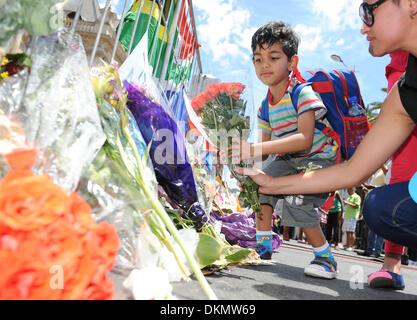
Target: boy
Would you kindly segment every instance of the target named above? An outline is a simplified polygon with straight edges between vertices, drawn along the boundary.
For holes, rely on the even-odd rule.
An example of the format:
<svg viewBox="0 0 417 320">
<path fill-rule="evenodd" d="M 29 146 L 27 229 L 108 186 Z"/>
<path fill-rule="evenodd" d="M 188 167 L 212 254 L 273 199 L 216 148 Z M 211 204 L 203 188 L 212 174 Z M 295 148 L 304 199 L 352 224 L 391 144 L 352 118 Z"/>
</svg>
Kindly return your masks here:
<svg viewBox="0 0 417 320">
<path fill-rule="evenodd" d="M 274 178 L 267 175 L 257 169 L 236 168 L 236 173 L 249 175 L 259 186 L 259 190 L 266 194 L 310 193 L 317 192 L 326 192 L 357 185 L 363 182 L 382 166 L 387 160 L 404 142 L 416 127 L 417 119 L 417 0 L 366 0 L 361 3 L 359 13 L 363 22 L 361 33 L 367 36 L 369 43 L 369 51 L 372 56 L 380 57 L 399 50 L 406 50 L 410 53 L 407 64 L 406 72 L 400 78 L 389 93 L 382 106 L 378 118 L 353 155 L 349 160 L 337 165 L 305 174 Z M 363 217 L 371 230 L 388 240 L 401 245 L 417 248 L 417 203 L 413 201 L 411 195 L 417 196 L 417 190 L 409 188 L 409 180 L 374 189 L 369 193 L 363 207 Z M 390 26 L 387 30 L 387 22 Z"/>
<path fill-rule="evenodd" d="M 347 189 L 349 196 L 347 200 L 343 200 L 343 203 L 347 205 L 345 212 L 344 218 L 344 222 L 342 228 L 342 230 L 346 232 L 347 239 L 346 241 L 347 251 L 353 251 L 353 248 L 356 236 L 355 235 L 357 221 L 359 218 L 361 206 L 361 199 L 359 195 L 355 192 L 354 188 L 351 187 Z"/>
<path fill-rule="evenodd" d="M 291 99 L 292 90 L 300 82 L 293 76 L 297 71 L 298 58 L 297 54 L 299 39 L 290 26 L 282 22 L 271 22 L 258 29 L 253 36 L 252 40 L 253 62 L 257 76 L 268 88 L 268 104 L 267 117 L 260 109 L 258 113 L 259 135 L 259 142 L 253 144 L 233 138 L 230 157 L 243 160 L 262 156 L 264 160 L 269 155 L 274 155 L 275 159 L 266 167 L 265 172 L 274 177 L 296 174 L 316 168 L 323 168 L 328 167 L 336 163 L 337 144 L 315 127 L 315 121 L 322 120 L 326 113 L 326 109 L 318 95 L 308 86 L 300 93 L 297 106 L 293 106 Z M 313 246 L 315 259 L 304 269 L 306 275 L 331 279 L 335 278 L 337 274 L 337 264 L 331 252 L 320 227 L 319 219 L 315 209 L 322 206 L 328 197 L 328 193 L 309 195 L 297 195 L 285 197 L 282 218 L 282 225 L 303 228 L 308 242 Z M 271 245 L 271 217 L 279 197 L 272 195 L 259 194 L 262 214 L 256 217 L 257 240 L 258 244 L 255 248 L 263 259 L 271 259 L 272 252 Z"/>
</svg>

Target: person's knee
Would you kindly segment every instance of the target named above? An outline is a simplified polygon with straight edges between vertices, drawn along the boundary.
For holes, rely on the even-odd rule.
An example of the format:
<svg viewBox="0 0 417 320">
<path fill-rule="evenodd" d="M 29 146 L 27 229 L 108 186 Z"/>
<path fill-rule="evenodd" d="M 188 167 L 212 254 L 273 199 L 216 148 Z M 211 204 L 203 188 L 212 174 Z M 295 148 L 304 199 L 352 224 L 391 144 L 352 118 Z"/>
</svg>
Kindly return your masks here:
<svg viewBox="0 0 417 320">
<path fill-rule="evenodd" d="M 381 211 L 382 211 L 379 205 L 382 202 L 378 200 L 379 198 L 379 193 L 377 189 L 375 189 L 367 195 L 367 196 L 364 203 L 362 213 L 364 219 L 369 228 L 374 231 L 376 226 L 380 225 Z"/>
</svg>

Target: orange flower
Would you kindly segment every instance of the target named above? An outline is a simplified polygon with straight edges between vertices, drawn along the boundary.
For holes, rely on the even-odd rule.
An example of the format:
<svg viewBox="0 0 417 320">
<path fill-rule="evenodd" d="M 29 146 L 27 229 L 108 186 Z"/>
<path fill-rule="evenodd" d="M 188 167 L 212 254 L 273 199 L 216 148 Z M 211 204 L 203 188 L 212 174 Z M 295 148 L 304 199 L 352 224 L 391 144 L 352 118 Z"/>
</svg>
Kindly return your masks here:
<svg viewBox="0 0 417 320">
<path fill-rule="evenodd" d="M 210 101 L 213 99 L 210 94 L 206 91 L 205 91 L 194 98 L 191 103 L 194 110 L 197 111 L 206 105 L 208 101 Z"/>
<path fill-rule="evenodd" d="M 8 172 L 0 182 L 0 299 L 110 299 L 113 294 L 113 282 L 106 276 L 114 266 L 119 243 L 115 227 L 105 222 L 97 224 L 92 216 L 91 208 L 85 200 L 76 193 L 68 194 L 54 184 L 51 178 L 45 175 L 39 176 L 32 173 L 27 165 L 17 165 L 14 160 L 23 158 L 22 164 L 30 157 L 24 157 L 22 152 L 19 156 L 15 154 L 8 158 L 16 168 Z"/>
<path fill-rule="evenodd" d="M 212 100 L 216 98 L 217 95 L 220 91 L 220 87 L 215 83 L 213 83 L 206 86 L 206 91 Z"/>
<path fill-rule="evenodd" d="M 15 168 L 20 169 L 31 169 L 35 163 L 36 161 L 37 154 L 37 150 L 35 149 L 17 149 L 10 153 L 5 155 L 5 158 L 9 165 Z"/>
<path fill-rule="evenodd" d="M 221 83 L 219 84 L 220 90 L 220 92 L 225 92 L 229 95 L 233 97 L 233 99 L 238 100 L 243 91 L 244 91 L 245 87 L 243 84 L 235 82 L 230 82 L 232 83 Z"/>
<path fill-rule="evenodd" d="M 1 215 L 0 224 L 16 230 L 32 230 L 51 223 L 58 217 L 65 214 L 69 211 L 70 200 L 66 192 L 56 185 L 55 185 L 50 177 L 45 175 L 37 176 L 26 170 L 11 170 L 0 182 L 0 207 Z"/>
</svg>

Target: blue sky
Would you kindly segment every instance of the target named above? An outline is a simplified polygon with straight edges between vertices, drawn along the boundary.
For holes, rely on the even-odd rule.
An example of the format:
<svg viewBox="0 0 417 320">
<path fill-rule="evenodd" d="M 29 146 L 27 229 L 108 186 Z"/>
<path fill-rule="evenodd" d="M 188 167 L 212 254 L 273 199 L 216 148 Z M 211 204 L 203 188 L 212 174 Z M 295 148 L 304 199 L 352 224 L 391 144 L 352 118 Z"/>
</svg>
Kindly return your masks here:
<svg viewBox="0 0 417 320">
<path fill-rule="evenodd" d="M 210 73 L 224 82 L 235 81 L 244 83 L 247 87 L 246 96 L 250 105 L 259 106 L 260 102 L 265 96 L 266 88 L 257 78 L 251 62 L 251 52 L 250 47 L 251 37 L 258 27 L 270 21 L 281 20 L 290 24 L 300 36 L 301 40 L 299 51 L 300 62 L 299 66 L 302 72 L 319 68 L 329 70 L 343 66 L 331 59 L 329 55 L 336 54 L 342 58 L 346 65 L 357 71 L 357 76 L 365 104 L 377 101 L 383 101 L 386 94 L 380 90 L 387 86 L 385 76 L 385 67 L 389 62 L 389 56 L 377 58 L 371 56 L 368 52 L 368 44 L 365 37 L 360 32 L 361 21 L 358 15 L 358 8 L 362 0 L 207 0 L 193 0 L 199 42 L 202 46 L 200 50 L 203 69 L 203 73 Z M 124 0 L 111 0 L 116 12 L 121 13 Z M 104 5 L 105 0 L 99 0 L 100 5 Z M 129 0 L 129 7 L 133 1 Z"/>
<path fill-rule="evenodd" d="M 252 66 L 250 44 L 252 35 L 257 28 L 270 21 L 281 20 L 288 23 L 294 28 L 301 38 L 301 44 L 299 50 L 300 61 L 299 66 L 302 72 L 322 68 L 328 70 L 342 66 L 341 62 L 334 62 L 329 55 L 338 54 L 349 67 L 356 70 L 365 104 L 377 101 L 383 101 L 386 94 L 380 88 L 386 88 L 385 67 L 389 62 L 389 56 L 378 58 L 372 57 L 368 51 L 368 44 L 365 37 L 360 32 L 361 21 L 358 15 L 358 9 L 362 0 L 215 0 L 194 0 L 195 17 L 198 31 L 199 42 L 203 45 L 200 50 L 204 72 L 209 72 L 223 81 L 238 81 L 248 85 L 247 90 L 252 91 L 255 105 L 259 105 L 260 101 L 265 97 L 266 88 L 257 78 Z"/>
</svg>

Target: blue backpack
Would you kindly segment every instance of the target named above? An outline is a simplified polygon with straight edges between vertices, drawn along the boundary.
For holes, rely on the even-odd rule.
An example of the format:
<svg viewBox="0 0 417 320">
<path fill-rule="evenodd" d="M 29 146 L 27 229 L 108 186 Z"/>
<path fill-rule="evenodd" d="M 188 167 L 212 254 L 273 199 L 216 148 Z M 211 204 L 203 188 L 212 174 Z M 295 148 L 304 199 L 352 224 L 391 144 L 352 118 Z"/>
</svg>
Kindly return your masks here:
<svg viewBox="0 0 417 320">
<path fill-rule="evenodd" d="M 370 124 L 367 119 L 366 115 L 361 117 L 353 117 L 348 114 L 349 107 L 348 99 L 351 97 L 357 97 L 360 105 L 364 108 L 364 105 L 360 91 L 359 84 L 352 70 L 345 69 L 340 69 L 327 72 L 320 70 L 316 72 L 308 72 L 313 75 L 304 83 L 300 83 L 294 87 L 291 95 L 292 103 L 297 112 L 298 98 L 300 93 L 305 86 L 311 85 L 314 91 L 318 93 L 327 109 L 326 117 L 332 128 L 328 126 L 323 122 L 316 121 L 315 127 L 337 142 L 339 149 L 337 157 L 337 161 L 350 159 L 361 141 L 370 128 Z M 269 102 L 268 97 L 262 102 L 261 115 L 264 119 L 269 119 Z"/>
</svg>

